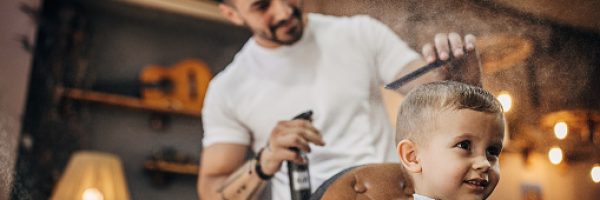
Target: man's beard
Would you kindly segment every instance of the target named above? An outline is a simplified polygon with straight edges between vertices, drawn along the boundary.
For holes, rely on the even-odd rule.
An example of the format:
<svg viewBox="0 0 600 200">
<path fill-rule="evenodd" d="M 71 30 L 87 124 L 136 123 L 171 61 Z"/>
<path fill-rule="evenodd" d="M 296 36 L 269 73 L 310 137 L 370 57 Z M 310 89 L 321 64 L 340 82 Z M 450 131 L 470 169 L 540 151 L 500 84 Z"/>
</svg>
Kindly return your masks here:
<svg viewBox="0 0 600 200">
<path fill-rule="evenodd" d="M 264 34 L 266 33 L 261 34 L 263 38 L 280 45 L 290 45 L 295 43 L 300 40 L 303 34 L 304 24 L 302 17 L 302 13 L 299 8 L 293 6 L 292 10 L 292 14 L 289 19 L 281 21 L 274 25 L 269 26 L 269 34 Z M 277 36 L 276 31 L 280 28 L 284 26 L 294 19 L 298 21 L 295 27 L 291 28 L 286 34 L 290 36 L 291 38 L 287 40 L 283 40 Z"/>
</svg>

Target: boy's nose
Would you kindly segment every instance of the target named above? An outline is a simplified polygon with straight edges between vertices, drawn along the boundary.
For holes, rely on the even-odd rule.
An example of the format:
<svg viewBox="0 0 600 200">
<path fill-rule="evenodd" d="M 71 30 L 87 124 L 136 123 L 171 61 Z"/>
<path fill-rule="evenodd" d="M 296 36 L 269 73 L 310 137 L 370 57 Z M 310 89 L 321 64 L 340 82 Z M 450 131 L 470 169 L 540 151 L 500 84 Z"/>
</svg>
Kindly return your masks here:
<svg viewBox="0 0 600 200">
<path fill-rule="evenodd" d="M 288 4 L 286 0 L 276 0 L 272 1 L 272 8 L 271 8 L 273 11 L 274 21 L 278 21 L 287 20 L 290 16 L 292 13 L 292 9 L 290 5 Z"/>
<path fill-rule="evenodd" d="M 476 158 L 472 166 L 476 171 L 482 172 L 486 172 L 490 169 L 491 165 L 490 161 L 484 156 L 480 156 Z"/>
</svg>

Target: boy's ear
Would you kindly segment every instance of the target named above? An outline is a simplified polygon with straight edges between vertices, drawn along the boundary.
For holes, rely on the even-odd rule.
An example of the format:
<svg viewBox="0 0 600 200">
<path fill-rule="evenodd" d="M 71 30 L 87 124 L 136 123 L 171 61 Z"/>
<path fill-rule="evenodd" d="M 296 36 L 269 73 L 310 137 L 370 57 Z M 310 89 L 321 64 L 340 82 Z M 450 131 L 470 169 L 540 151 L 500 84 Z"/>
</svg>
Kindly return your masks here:
<svg viewBox="0 0 600 200">
<path fill-rule="evenodd" d="M 416 173 L 420 173 L 422 170 L 421 163 L 420 163 L 418 158 L 417 157 L 417 148 L 416 144 L 412 141 L 407 139 L 403 139 L 405 140 L 400 141 L 397 146 L 397 153 L 400 159 L 400 161 L 404 168 L 409 172 Z"/>
</svg>

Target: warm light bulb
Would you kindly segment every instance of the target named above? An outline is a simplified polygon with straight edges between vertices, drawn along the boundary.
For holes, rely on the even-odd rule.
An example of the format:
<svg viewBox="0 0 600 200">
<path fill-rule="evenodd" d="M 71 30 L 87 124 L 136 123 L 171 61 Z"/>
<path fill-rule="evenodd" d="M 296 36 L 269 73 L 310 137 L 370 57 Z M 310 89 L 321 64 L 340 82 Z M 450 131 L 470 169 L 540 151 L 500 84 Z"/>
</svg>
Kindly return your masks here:
<svg viewBox="0 0 600 200">
<path fill-rule="evenodd" d="M 83 200 L 104 200 L 102 192 L 95 188 L 88 188 L 83 192 L 82 199 Z"/>
<path fill-rule="evenodd" d="M 554 147 L 549 150 L 548 155 L 549 159 L 552 164 L 557 165 L 561 162 L 563 158 L 563 154 L 562 150 L 558 147 Z"/>
<path fill-rule="evenodd" d="M 504 112 L 508 112 L 511 109 L 512 105 L 512 97 L 506 92 L 501 92 L 497 97 L 498 100 L 501 104 L 504 111 Z"/>
<path fill-rule="evenodd" d="M 556 137 L 557 138 L 561 140 L 566 138 L 568 133 L 568 125 L 564 122 L 560 121 L 562 122 L 557 122 L 554 126 L 554 133 Z"/>
<path fill-rule="evenodd" d="M 597 164 L 592 168 L 591 173 L 592 180 L 596 183 L 600 183 L 600 164 Z"/>
</svg>

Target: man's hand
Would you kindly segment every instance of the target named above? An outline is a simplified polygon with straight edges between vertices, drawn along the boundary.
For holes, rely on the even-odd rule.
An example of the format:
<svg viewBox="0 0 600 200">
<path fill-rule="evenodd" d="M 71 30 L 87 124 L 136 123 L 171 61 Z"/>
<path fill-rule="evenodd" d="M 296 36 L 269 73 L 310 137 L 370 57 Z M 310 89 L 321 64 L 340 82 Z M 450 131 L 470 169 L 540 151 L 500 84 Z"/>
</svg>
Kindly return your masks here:
<svg viewBox="0 0 600 200">
<path fill-rule="evenodd" d="M 474 85 L 481 86 L 481 71 L 478 57 L 475 46 L 476 39 L 474 35 L 470 34 L 465 35 L 464 41 L 458 33 L 452 33 L 448 34 L 444 33 L 439 33 L 435 35 L 434 44 L 429 43 L 423 46 L 422 53 L 428 63 L 432 63 L 438 60 L 446 61 L 446 60 L 451 59 L 450 63 L 438 70 L 438 72 L 442 79 L 446 79 L 458 81 Z"/>
<path fill-rule="evenodd" d="M 304 162 L 297 152 L 290 150 L 293 147 L 305 152 L 310 152 L 309 142 L 323 147 L 325 144 L 318 130 L 312 126 L 310 122 L 306 120 L 292 120 L 290 121 L 280 121 L 273 130 L 269 139 L 268 146 L 262 151 L 261 160 L 261 164 L 263 172 L 268 175 L 273 175 L 279 170 L 283 161 L 290 160 L 299 163 Z"/>
</svg>

